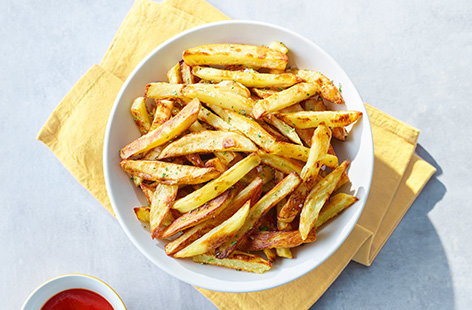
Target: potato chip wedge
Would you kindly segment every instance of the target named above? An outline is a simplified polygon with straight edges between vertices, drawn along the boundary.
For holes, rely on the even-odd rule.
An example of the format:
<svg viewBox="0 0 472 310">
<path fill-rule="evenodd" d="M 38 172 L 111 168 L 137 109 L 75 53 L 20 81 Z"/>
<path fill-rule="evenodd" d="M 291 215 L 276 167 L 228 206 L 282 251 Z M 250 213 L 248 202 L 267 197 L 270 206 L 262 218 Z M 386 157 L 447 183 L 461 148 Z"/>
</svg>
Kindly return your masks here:
<svg viewBox="0 0 472 310">
<path fill-rule="evenodd" d="M 178 190 L 178 186 L 174 185 L 158 184 L 154 192 L 151 203 L 150 210 L 150 221 L 152 238 L 159 238 L 161 232 L 164 228 L 167 223 L 168 218 L 170 214 L 170 206 L 174 203 Z"/>
<path fill-rule="evenodd" d="M 344 173 L 341 178 L 336 187 L 335 190 L 336 191 L 344 185 L 348 183 L 349 181 L 350 183 L 350 180 L 347 174 L 345 173 Z"/>
<path fill-rule="evenodd" d="M 147 200 L 149 205 L 151 204 L 153 195 L 155 188 L 152 187 L 152 186 L 142 183 L 141 182 L 140 187 Z"/>
<path fill-rule="evenodd" d="M 303 145 L 303 143 L 297 133 L 296 130 L 283 121 L 271 114 L 267 114 L 264 118 L 265 121 L 271 125 L 279 130 L 279 132 L 296 144 Z"/>
<path fill-rule="evenodd" d="M 259 97 L 264 99 L 283 90 L 285 89 L 283 88 L 276 88 L 278 89 L 270 88 L 252 88 L 252 92 Z"/>
<path fill-rule="evenodd" d="M 243 225 L 249 213 L 250 205 L 249 201 L 242 207 L 230 218 L 214 228 L 185 248 L 174 254 L 174 257 L 190 257 L 209 252 L 213 250 L 236 234 Z"/>
<path fill-rule="evenodd" d="M 225 243 L 219 248 L 217 249 L 216 256 L 219 258 L 224 258 L 229 256 L 238 246 L 241 242 L 251 234 L 261 217 L 265 215 L 268 211 L 297 187 L 300 182 L 300 179 L 296 173 L 291 173 L 280 182 L 271 190 L 266 194 L 253 206 L 252 206 L 248 217 L 241 229 L 236 235 Z"/>
<path fill-rule="evenodd" d="M 139 154 L 161 145 L 176 137 L 188 128 L 191 124 L 197 120 L 198 115 L 200 108 L 200 103 L 197 98 L 188 104 L 175 116 L 171 119 L 167 121 L 158 128 L 135 140 L 123 148 L 120 153 L 122 159 L 127 159 L 134 155 Z"/>
<path fill-rule="evenodd" d="M 260 146 L 264 149 L 267 150 L 276 142 L 275 138 L 268 133 L 262 126 L 252 119 L 248 117 L 242 115 L 235 112 L 223 109 L 217 106 L 211 105 L 210 108 L 215 112 L 225 121 L 230 125 L 232 130 L 235 131 L 240 132 L 250 139 L 255 143 Z"/>
<path fill-rule="evenodd" d="M 346 128 L 342 127 L 333 127 L 332 129 L 333 137 L 337 139 L 337 140 L 344 141 L 346 140 L 348 134 Z"/>
<path fill-rule="evenodd" d="M 291 223 L 300 212 L 303 206 L 304 202 L 306 198 L 313 186 L 313 182 L 302 182 L 289 197 L 286 203 L 282 207 L 280 211 L 277 216 L 279 229 L 285 229 L 286 223 Z"/>
<path fill-rule="evenodd" d="M 212 167 L 221 172 L 222 172 L 226 171 L 228 167 L 224 164 L 220 158 L 216 157 L 207 161 L 204 165 L 205 167 L 210 168 Z"/>
<path fill-rule="evenodd" d="M 235 81 L 231 81 L 225 80 L 227 81 L 222 81 L 217 84 L 221 89 L 226 91 L 235 93 L 239 95 L 247 98 L 251 97 L 251 93 L 249 89 L 247 87 L 240 83 Z"/>
<path fill-rule="evenodd" d="M 293 257 L 293 255 L 290 249 L 291 248 L 276 248 L 276 250 L 277 256 L 285 258 L 292 259 Z"/>
<path fill-rule="evenodd" d="M 179 62 L 171 68 L 167 73 L 167 76 L 169 83 L 174 84 L 181 84 L 182 82 L 182 78 L 180 70 L 181 68 L 180 62 Z"/>
<path fill-rule="evenodd" d="M 311 140 L 313 135 L 314 129 L 312 128 L 300 129 L 302 128 L 295 128 L 296 131 L 299 136 L 303 142 L 307 145 L 311 147 Z M 295 104 L 290 106 L 283 109 L 278 112 L 282 113 L 291 113 L 296 112 L 305 111 L 299 102 Z M 270 113 L 269 114 L 275 115 L 278 113 Z M 314 98 L 311 98 L 306 101 L 309 101 L 313 99 Z"/>
<path fill-rule="evenodd" d="M 241 65 L 258 68 L 267 68 L 284 70 L 288 62 L 288 57 L 283 53 L 266 47 L 260 46 L 241 44 L 207 44 L 185 50 L 182 57 L 185 62 L 186 63 L 191 66 L 202 65 Z"/>
<path fill-rule="evenodd" d="M 171 143 L 163 150 L 159 156 L 159 159 L 178 156 L 195 153 L 209 153 L 217 151 L 222 152 L 227 151 L 250 152 L 258 151 L 256 145 L 250 140 L 241 134 L 233 132 L 217 131 L 206 131 L 208 130 L 195 133 L 189 134 Z"/>
<path fill-rule="evenodd" d="M 146 101 L 144 97 L 137 97 L 133 102 L 131 106 L 131 113 L 134 120 L 141 134 L 145 134 L 150 130 L 151 124 L 151 118 L 147 110 L 146 105 Z"/>
<path fill-rule="evenodd" d="M 262 163 L 286 174 L 293 172 L 296 172 L 299 176 L 303 167 L 301 163 L 291 159 L 276 155 L 272 154 L 259 150 L 257 153 L 261 159 Z"/>
<path fill-rule="evenodd" d="M 204 163 L 199 154 L 193 153 L 191 154 L 186 154 L 185 156 L 186 160 L 190 162 L 193 165 L 197 167 L 205 167 L 205 163 Z"/>
<path fill-rule="evenodd" d="M 150 83 L 146 85 L 145 97 L 155 99 L 179 99 L 185 102 L 189 102 L 193 98 L 198 98 L 202 96 L 201 98 L 209 98 L 205 100 L 211 102 L 215 101 L 223 100 L 225 94 L 229 94 L 231 100 L 227 103 L 220 103 L 230 107 L 233 103 L 233 105 L 249 107 L 248 104 L 253 102 L 250 96 L 250 91 L 242 84 L 232 81 L 224 81 L 217 84 L 200 83 L 192 84 L 176 84 L 161 82 Z M 208 95 L 204 93 L 208 91 Z"/>
<path fill-rule="evenodd" d="M 274 250 L 272 249 L 265 249 L 263 250 L 265 257 L 266 255 L 266 257 L 271 263 L 275 261 L 277 256 Z"/>
<path fill-rule="evenodd" d="M 131 176 L 130 179 L 134 183 L 136 187 L 139 187 L 142 183 L 143 179 L 137 176 Z"/>
<path fill-rule="evenodd" d="M 193 74 L 203 79 L 218 82 L 226 80 L 235 81 L 240 83 L 247 87 L 256 87 L 260 88 L 269 87 L 288 87 L 294 85 L 299 81 L 296 76 L 296 75 L 288 73 L 276 74 L 262 73 L 247 71 L 238 71 L 224 70 L 215 68 L 195 66 L 197 67 L 193 67 Z"/>
<path fill-rule="evenodd" d="M 276 214 L 277 218 L 276 225 L 277 230 L 288 231 L 292 230 L 292 226 L 291 223 L 289 223 L 281 222 L 278 218 L 278 213 L 279 215 L 282 208 L 286 203 L 287 199 L 286 197 L 285 199 L 280 202 L 276 205 Z M 292 259 L 293 257 L 292 251 L 291 251 L 289 247 L 283 247 L 277 246 L 275 247 L 277 256 L 285 258 Z"/>
<path fill-rule="evenodd" d="M 313 134 L 312 143 L 307 161 L 301 172 L 300 177 L 306 182 L 311 182 L 315 180 L 318 175 L 320 169 L 322 165 L 322 160 L 327 154 L 330 146 L 331 136 L 331 132 L 329 128 L 322 124 L 317 127 Z"/>
<path fill-rule="evenodd" d="M 153 181 L 157 181 L 161 183 L 172 185 L 173 184 L 195 184 L 204 183 L 217 177 L 222 173 L 214 168 L 202 168 L 186 165 L 182 165 L 160 161 L 138 160 L 123 160 L 120 164 L 124 171 L 142 178 L 143 179 Z"/>
<path fill-rule="evenodd" d="M 341 93 L 338 88 L 334 86 L 333 82 L 325 76 L 319 72 L 307 70 L 300 70 L 295 69 L 289 71 L 295 74 L 299 77 L 308 82 L 315 83 L 320 86 L 320 93 L 323 98 L 331 102 L 338 104 L 344 104 L 344 101 L 342 97 Z"/>
<path fill-rule="evenodd" d="M 214 84 L 193 84 L 191 85 L 187 85 L 182 89 L 182 93 L 185 97 L 190 98 L 197 98 L 201 101 L 207 104 L 213 104 L 221 107 L 227 109 L 243 114 L 247 114 L 251 113 L 254 102 L 251 98 L 244 97 L 236 93 L 232 92 L 226 90 L 226 87 Z"/>
<path fill-rule="evenodd" d="M 282 42 L 278 41 L 271 41 L 268 46 L 270 48 L 281 52 L 285 54 L 288 54 L 289 49 L 288 51 L 287 45 L 286 47 Z"/>
<path fill-rule="evenodd" d="M 191 211 L 182 215 L 173 221 L 161 234 L 161 238 L 167 238 L 183 230 L 187 229 L 196 225 L 210 218 L 213 218 L 226 208 L 231 201 L 234 194 L 234 192 L 231 193 L 227 191 L 221 195 L 213 199 L 205 204 L 199 208 Z"/>
<path fill-rule="evenodd" d="M 324 204 L 328 200 L 349 164 L 349 162 L 345 161 L 315 185 L 308 195 L 303 206 L 300 216 L 300 221 L 299 230 L 303 240 L 305 240 L 312 229 Z"/>
<path fill-rule="evenodd" d="M 321 98 L 319 99 L 321 100 L 310 99 L 305 102 L 305 109 L 309 111 L 327 111 L 328 109 L 324 104 Z M 334 127 L 332 128 L 331 128 L 334 139 L 335 138 L 341 141 L 345 141 L 345 140 L 347 136 L 347 132 L 346 128 L 342 127 Z M 299 112 L 297 111 L 292 111 L 295 112 Z"/>
<path fill-rule="evenodd" d="M 199 120 L 206 123 L 219 130 L 230 131 L 232 130 L 232 127 L 226 122 L 221 118 L 209 110 L 202 106 L 198 116 Z"/>
<path fill-rule="evenodd" d="M 222 152 L 214 152 L 214 155 L 226 166 L 230 166 L 230 165 L 235 159 L 238 154 L 233 152 L 224 151 Z"/>
<path fill-rule="evenodd" d="M 176 201 L 173 208 L 183 213 L 197 208 L 212 199 L 221 194 L 237 182 L 253 168 L 260 164 L 260 159 L 256 154 L 251 154 L 220 175 L 219 177 L 207 183 L 203 187 L 184 197 Z"/>
<path fill-rule="evenodd" d="M 273 137 L 274 137 L 276 141 L 285 142 L 290 142 L 290 141 L 287 137 L 282 134 L 276 129 L 269 125 L 270 124 L 262 119 L 256 122 L 268 133 Z"/>
<path fill-rule="evenodd" d="M 327 111 L 328 109 L 324 103 L 321 97 L 317 97 L 319 98 L 311 98 L 307 100 L 303 103 L 304 109 L 301 110 L 314 111 Z M 299 112 L 297 111 L 290 111 L 293 112 Z"/>
<path fill-rule="evenodd" d="M 176 253 L 189 245 L 199 238 L 204 235 L 216 226 L 211 224 L 202 223 L 195 226 L 185 231 L 177 238 L 171 241 L 164 246 L 164 250 L 168 256 L 172 256 Z"/>
<path fill-rule="evenodd" d="M 260 199 L 261 191 L 263 183 L 262 178 L 256 176 L 250 183 L 235 196 L 231 205 L 228 209 L 227 209 L 229 213 L 234 208 L 238 208 L 246 201 L 250 200 L 252 206 Z"/>
<path fill-rule="evenodd" d="M 322 208 L 319 214 L 319 216 L 314 226 L 314 230 L 318 230 L 322 226 L 332 219 L 338 215 L 343 211 L 358 201 L 357 197 L 347 194 L 343 193 L 339 193 L 332 196 L 328 201 Z"/>
<path fill-rule="evenodd" d="M 223 129 L 216 126 L 220 125 L 231 127 L 227 123 L 204 107 L 201 107 L 198 118 L 206 122 L 214 127 L 218 129 Z M 236 155 L 234 152 L 224 151 L 222 152 L 214 152 L 214 155 L 220 159 L 223 164 L 228 165 L 235 159 Z M 193 132 L 197 132 L 202 131 L 207 129 L 201 125 L 201 123 L 197 120 L 189 127 L 189 131 Z M 207 117 L 201 118 L 202 113 Z M 209 115 L 211 112 L 211 116 Z"/>
<path fill-rule="evenodd" d="M 142 222 L 149 224 L 150 218 L 150 208 L 148 207 L 136 207 L 133 209 L 137 218 Z"/>
<path fill-rule="evenodd" d="M 291 248 L 296 247 L 304 243 L 316 241 L 316 235 L 315 231 L 311 232 L 309 237 L 305 240 L 303 240 L 298 230 L 294 231 L 275 231 L 255 232 L 250 235 L 238 248 L 238 249 L 246 251 L 258 251 L 267 249 L 278 248 Z"/>
<path fill-rule="evenodd" d="M 296 192 L 297 190 L 301 185 L 299 185 L 292 193 L 291 195 L 288 196 L 277 204 L 275 208 L 275 227 L 268 230 L 273 231 L 290 231 L 294 229 L 292 229 L 292 225 L 293 224 L 280 221 L 279 216 L 282 210 L 284 205 L 286 205 L 287 202 L 290 196 L 293 195 L 293 192 Z"/>
<path fill-rule="evenodd" d="M 300 160 L 306 162 L 308 159 L 310 149 L 306 147 L 299 145 L 290 143 L 282 142 L 275 142 L 267 153 L 278 155 L 289 158 Z M 332 168 L 337 167 L 338 163 L 338 158 L 333 155 L 328 154 L 321 159 L 321 163 L 326 166 Z"/>
<path fill-rule="evenodd" d="M 160 146 L 153 148 L 145 153 L 142 159 L 147 160 L 157 160 L 159 155 L 162 151 L 164 148 L 164 146 Z"/>
<path fill-rule="evenodd" d="M 147 84 L 145 92 L 145 97 L 154 99 L 173 98 L 183 98 L 182 90 L 185 85 L 183 84 L 173 84 L 162 82 L 158 82 L 156 83 L 151 83 Z"/>
<path fill-rule="evenodd" d="M 186 84 L 194 84 L 196 80 L 195 77 L 192 72 L 192 68 L 182 61 L 180 65 L 181 74 L 183 83 Z"/>
<path fill-rule="evenodd" d="M 277 142 L 272 144 L 268 151 L 268 153 L 279 155 L 284 157 L 291 158 L 307 162 L 309 152 L 309 148 L 296 144 L 284 142 Z"/>
<path fill-rule="evenodd" d="M 151 125 L 149 130 L 154 130 L 170 119 L 172 110 L 174 105 L 174 102 L 170 100 L 160 99 L 161 100 L 156 100 L 156 109 L 154 113 L 154 117 Z"/>
<path fill-rule="evenodd" d="M 334 155 L 328 154 L 327 154 L 320 160 L 321 164 L 326 166 L 327 167 L 331 168 L 335 168 L 338 166 L 339 162 L 338 157 Z"/>
<path fill-rule="evenodd" d="M 272 265 L 270 261 L 263 258 L 257 255 L 240 251 L 235 251 L 230 257 L 222 259 L 217 258 L 215 255 L 209 254 L 204 254 L 192 257 L 193 262 L 203 264 L 207 264 L 229 268 L 234 269 L 240 271 L 244 271 L 256 273 L 263 273 L 271 269 Z"/>
<path fill-rule="evenodd" d="M 269 112 L 277 111 L 309 98 L 314 95 L 319 91 L 319 85 L 312 83 L 300 83 L 296 84 L 289 88 L 272 95 L 272 96 L 266 98 L 258 101 L 257 102 L 251 114 L 257 119 L 258 119 Z"/>
<path fill-rule="evenodd" d="M 261 178 L 264 185 L 264 186 L 271 182 L 274 179 L 275 175 L 275 170 L 268 166 L 264 165 L 259 165 L 243 177 L 240 182 L 244 184 L 249 184 L 253 179 L 257 177 Z"/>
<path fill-rule="evenodd" d="M 318 126 L 323 123 L 329 127 L 342 127 L 347 126 L 355 122 L 362 116 L 362 112 L 356 111 L 301 111 L 303 112 L 285 113 L 281 113 L 277 114 L 280 118 L 287 122 L 288 124 L 297 128 L 313 128 Z"/>
</svg>

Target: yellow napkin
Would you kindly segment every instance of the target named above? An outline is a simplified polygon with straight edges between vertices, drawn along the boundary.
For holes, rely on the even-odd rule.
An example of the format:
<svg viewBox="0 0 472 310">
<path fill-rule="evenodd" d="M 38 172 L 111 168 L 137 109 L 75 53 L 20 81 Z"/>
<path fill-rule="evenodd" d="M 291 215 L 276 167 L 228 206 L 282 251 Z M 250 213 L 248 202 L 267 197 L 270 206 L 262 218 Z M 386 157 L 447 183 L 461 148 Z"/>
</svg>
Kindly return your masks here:
<svg viewBox="0 0 472 310">
<path fill-rule="evenodd" d="M 142 59 L 157 46 L 173 36 L 187 29 L 206 23 L 227 19 L 223 14 L 203 0 L 182 1 L 176 0 L 166 1 L 163 3 L 158 3 L 146 0 L 137 0 L 120 27 L 101 62 L 102 67 L 124 80 Z M 183 11 L 179 8 L 187 8 Z M 190 12 L 194 12 L 192 16 Z"/>
<path fill-rule="evenodd" d="M 38 139 L 46 144 L 73 175 L 108 210 L 113 213 L 106 193 L 102 168 L 102 148 L 105 127 L 111 107 L 123 81 L 144 56 L 163 41 L 184 30 L 204 23 L 226 19 L 225 15 L 203 0 L 168 0 L 158 4 L 148 0 L 138 0 L 134 4 L 118 31 L 100 65 L 95 65 L 81 78 L 60 103 L 38 134 Z M 236 294 L 199 290 L 221 309 L 305 309 L 310 307 L 324 292 L 352 259 L 369 266 L 423 187 L 435 171 L 433 167 L 414 154 L 418 134 L 417 130 L 368 105 L 366 105 L 372 125 L 375 149 L 375 170 L 371 192 L 363 213 L 357 225 L 344 244 L 327 260 L 320 266 L 308 274 L 284 286 L 260 292 Z"/>
<path fill-rule="evenodd" d="M 107 119 L 116 96 L 124 82 L 98 65 L 94 65 L 74 86 L 55 109 L 39 133 L 37 139 L 43 142 L 51 149 L 61 162 L 82 185 L 102 204 L 113 214 L 112 208 L 106 191 L 102 166 L 103 141 Z"/>
</svg>

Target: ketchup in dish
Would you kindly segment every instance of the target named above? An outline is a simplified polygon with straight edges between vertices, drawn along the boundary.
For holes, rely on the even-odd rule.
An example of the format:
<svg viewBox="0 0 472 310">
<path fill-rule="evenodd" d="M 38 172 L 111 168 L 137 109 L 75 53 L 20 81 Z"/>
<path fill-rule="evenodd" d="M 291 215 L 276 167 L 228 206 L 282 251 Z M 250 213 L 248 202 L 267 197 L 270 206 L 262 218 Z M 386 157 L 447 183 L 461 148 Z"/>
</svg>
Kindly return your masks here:
<svg viewBox="0 0 472 310">
<path fill-rule="evenodd" d="M 113 310 L 113 308 L 107 300 L 100 295 L 94 292 L 84 289 L 68 289 L 57 294 L 50 298 L 41 308 L 41 310 Z"/>
</svg>

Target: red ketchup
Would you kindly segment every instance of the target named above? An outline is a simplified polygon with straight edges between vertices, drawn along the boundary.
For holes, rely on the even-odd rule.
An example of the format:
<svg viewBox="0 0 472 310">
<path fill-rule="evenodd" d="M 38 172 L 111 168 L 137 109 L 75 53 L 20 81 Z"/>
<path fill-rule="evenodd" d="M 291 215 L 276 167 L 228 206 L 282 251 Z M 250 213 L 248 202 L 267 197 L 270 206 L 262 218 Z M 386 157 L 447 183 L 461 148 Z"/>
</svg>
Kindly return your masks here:
<svg viewBox="0 0 472 310">
<path fill-rule="evenodd" d="M 41 310 L 113 310 L 113 308 L 107 300 L 100 295 L 94 292 L 84 289 L 68 289 L 57 294 L 50 298 L 41 308 Z"/>
</svg>

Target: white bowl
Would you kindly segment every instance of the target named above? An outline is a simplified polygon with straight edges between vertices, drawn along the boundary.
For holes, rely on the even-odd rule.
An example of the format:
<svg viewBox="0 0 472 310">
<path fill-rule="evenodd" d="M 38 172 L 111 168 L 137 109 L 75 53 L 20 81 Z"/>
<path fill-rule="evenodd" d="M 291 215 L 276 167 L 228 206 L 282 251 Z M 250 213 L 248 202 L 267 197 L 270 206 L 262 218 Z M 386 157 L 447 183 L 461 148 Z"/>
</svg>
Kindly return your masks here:
<svg viewBox="0 0 472 310">
<path fill-rule="evenodd" d="M 105 298 L 115 310 L 126 310 L 126 307 L 117 293 L 107 284 L 101 280 L 91 276 L 80 274 L 67 274 L 53 278 L 45 282 L 37 288 L 28 296 L 21 309 L 24 310 L 38 310 L 53 296 L 65 290 L 77 288 L 86 289 L 94 292 Z"/>
<path fill-rule="evenodd" d="M 267 289 L 287 283 L 305 274 L 318 266 L 337 250 L 351 232 L 361 213 L 370 188 L 373 168 L 373 145 L 370 124 L 362 100 L 348 76 L 332 58 L 313 42 L 295 33 L 280 27 L 264 23 L 249 21 L 224 21 L 209 24 L 186 31 L 165 42 L 149 54 L 130 75 L 116 98 L 107 126 L 104 147 L 104 172 L 108 193 L 119 223 L 127 235 L 141 252 L 150 260 L 162 269 L 177 278 L 195 286 L 217 291 L 232 292 L 247 292 Z M 281 41 L 286 44 L 290 51 L 289 56 L 291 66 L 321 71 L 337 84 L 342 84 L 342 93 L 347 105 L 334 108 L 363 111 L 364 115 L 354 127 L 347 142 L 339 143 L 335 148 L 340 159 L 348 159 L 352 161 L 348 173 L 352 183 L 351 190 L 360 200 L 322 230 L 318 235 L 318 241 L 305 245 L 295 251 L 296 259 L 279 259 L 268 273 L 254 274 L 207 265 L 196 264 L 187 259 L 176 259 L 166 256 L 162 241 L 152 240 L 148 232 L 135 217 L 132 207 L 145 205 L 144 196 L 135 188 L 130 180 L 120 167 L 119 149 L 140 136 L 130 115 L 129 108 L 133 99 L 143 95 L 147 83 L 154 81 L 166 81 L 166 71 L 181 59 L 182 50 L 208 43 L 243 43 L 260 45 L 267 44 L 273 40 Z"/>
</svg>

